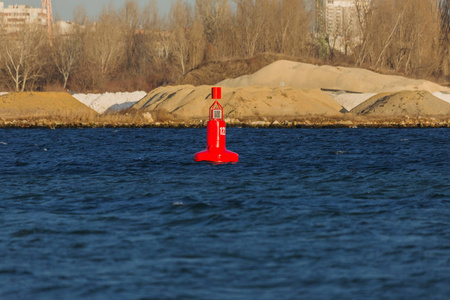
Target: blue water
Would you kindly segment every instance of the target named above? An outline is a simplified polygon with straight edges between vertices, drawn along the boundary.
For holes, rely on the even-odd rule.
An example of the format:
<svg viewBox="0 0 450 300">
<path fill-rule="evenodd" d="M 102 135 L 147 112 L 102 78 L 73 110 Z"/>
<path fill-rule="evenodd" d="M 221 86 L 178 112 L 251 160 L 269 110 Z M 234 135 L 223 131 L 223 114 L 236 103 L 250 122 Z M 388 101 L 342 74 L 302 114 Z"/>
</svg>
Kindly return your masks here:
<svg viewBox="0 0 450 300">
<path fill-rule="evenodd" d="M 193 162 L 192 155 L 206 147 L 206 129 L 83 129 L 61 130 L 0 130 L 0 299 L 450 299 L 450 129 L 250 129 L 228 128 L 227 148 L 240 154 L 240 162 L 234 165 L 217 165 Z"/>
</svg>

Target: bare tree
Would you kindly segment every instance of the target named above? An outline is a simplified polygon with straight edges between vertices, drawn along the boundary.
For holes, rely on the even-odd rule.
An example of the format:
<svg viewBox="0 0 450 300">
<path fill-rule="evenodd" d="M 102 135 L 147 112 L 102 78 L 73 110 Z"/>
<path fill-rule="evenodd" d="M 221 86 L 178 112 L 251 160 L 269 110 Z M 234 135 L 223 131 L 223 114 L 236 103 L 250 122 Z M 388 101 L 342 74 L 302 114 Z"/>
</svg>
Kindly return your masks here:
<svg viewBox="0 0 450 300">
<path fill-rule="evenodd" d="M 389 69 L 406 74 L 416 73 L 420 72 L 429 75 L 436 69 L 436 64 L 430 58 L 437 55 L 436 51 L 439 32 L 439 26 L 436 2 L 432 0 L 401 0 L 384 1 L 378 0 L 373 2 L 368 9 L 357 5 L 358 15 L 362 16 L 359 21 L 361 39 L 359 45 L 352 45 L 352 51 L 355 56 L 357 64 L 369 63 L 372 67 L 380 70 Z"/>
<path fill-rule="evenodd" d="M 200 18 L 200 15 L 193 12 L 192 8 L 181 0 L 177 0 L 173 4 L 170 11 L 169 27 L 172 44 L 173 53 L 180 67 L 183 74 L 188 70 L 197 66 L 203 59 L 203 53 L 206 45 L 203 25 Z"/>
<path fill-rule="evenodd" d="M 191 25 L 192 27 L 192 11 L 191 7 L 181 0 L 177 0 L 172 3 L 170 11 L 170 33 L 175 56 L 176 60 L 180 67 L 183 74 L 186 72 L 189 52 L 189 47 L 188 30 Z"/>
<path fill-rule="evenodd" d="M 204 28 L 199 16 L 197 14 L 194 19 L 192 24 L 188 31 L 188 38 L 190 42 L 189 53 L 189 68 L 192 69 L 196 67 L 203 61 L 206 44 L 206 38 L 204 34 Z"/>
<path fill-rule="evenodd" d="M 139 3 L 135 0 L 126 0 L 122 9 L 120 13 L 120 19 L 123 23 L 123 29 L 125 33 L 125 37 L 126 41 L 125 45 L 126 47 L 126 68 L 130 74 L 137 75 L 139 72 L 141 63 L 140 58 L 142 49 L 141 47 L 142 25 L 141 20 L 139 14 Z"/>
<path fill-rule="evenodd" d="M 84 26 L 89 22 L 89 18 L 87 14 L 87 11 L 85 6 L 78 6 L 74 9 L 73 16 L 73 22 L 78 25 L 83 26 Z"/>
<path fill-rule="evenodd" d="M 310 13 L 307 12 L 302 0 L 281 0 L 278 5 L 276 0 L 274 10 L 276 13 L 274 20 L 276 21 L 276 27 L 274 31 L 276 32 L 275 39 L 278 48 L 272 49 L 277 52 L 298 56 L 305 52 L 309 39 L 309 29 L 312 19 Z"/>
<path fill-rule="evenodd" d="M 236 28 L 237 42 L 241 47 L 239 54 L 246 58 L 252 58 L 258 51 L 258 46 L 260 46 L 266 29 L 267 24 L 265 16 L 268 11 L 269 6 L 268 4 L 268 0 L 235 0 L 237 8 L 236 17 Z"/>
<path fill-rule="evenodd" d="M 449 76 L 450 72 L 450 0 L 441 0 L 439 4 L 441 21 L 441 26 L 440 43 L 442 62 L 442 72 L 444 76 Z"/>
<path fill-rule="evenodd" d="M 206 59 L 217 59 L 220 57 L 232 56 L 234 51 L 234 45 L 233 41 L 234 37 L 234 30 L 233 26 L 234 18 L 232 11 L 230 7 L 229 0 L 196 0 L 196 12 L 201 20 L 204 30 L 205 39 L 208 45 L 209 52 L 206 55 Z"/>
<path fill-rule="evenodd" d="M 74 70 L 76 66 L 78 60 L 81 54 L 81 39 L 79 33 L 73 33 L 66 35 L 60 34 L 56 34 L 52 46 L 52 60 L 61 75 L 63 79 L 63 88 L 65 89 L 67 85 L 68 80 L 71 74 Z"/>
<path fill-rule="evenodd" d="M 355 59 L 357 66 L 361 66 L 365 62 L 368 57 L 368 48 L 369 38 L 372 29 L 370 25 L 373 19 L 373 7 L 371 1 L 363 0 L 354 0 L 354 2 L 356 13 L 356 22 L 354 30 L 351 37 L 351 41 L 349 45 L 351 52 Z"/>
<path fill-rule="evenodd" d="M 46 33 L 44 29 L 39 27 L 30 25 L 21 29 L 16 35 L 4 35 L 0 48 L 3 53 L 3 58 L 2 62 L 4 71 L 15 92 L 22 92 L 29 86 L 33 86 L 38 79 L 43 77 L 43 69 L 46 63 L 45 49 L 49 46 L 49 41 Z"/>
<path fill-rule="evenodd" d="M 141 15 L 143 30 L 142 42 L 143 50 L 143 57 L 145 64 L 151 66 L 146 70 L 151 72 L 150 68 L 155 69 L 154 72 L 160 72 L 165 68 L 167 68 L 172 51 L 172 45 L 169 33 L 167 29 L 169 27 L 166 20 L 159 16 L 157 4 L 156 0 L 151 1 L 153 2 L 148 2 L 144 8 Z"/>
<path fill-rule="evenodd" d="M 124 63 L 126 55 L 126 33 L 114 8 L 110 7 L 109 9 L 104 9 L 102 14 L 94 24 L 89 24 L 85 29 L 87 33 L 83 38 L 83 49 L 81 62 L 81 66 L 87 73 L 92 87 L 98 87 L 112 77 L 115 73 Z"/>
</svg>

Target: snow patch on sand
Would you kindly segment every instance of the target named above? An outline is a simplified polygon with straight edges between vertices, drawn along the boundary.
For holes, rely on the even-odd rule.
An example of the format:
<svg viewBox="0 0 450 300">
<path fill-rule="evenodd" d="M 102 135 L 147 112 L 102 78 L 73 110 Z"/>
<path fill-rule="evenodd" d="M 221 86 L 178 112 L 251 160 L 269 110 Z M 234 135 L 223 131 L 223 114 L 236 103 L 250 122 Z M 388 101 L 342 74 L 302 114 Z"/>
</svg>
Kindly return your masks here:
<svg viewBox="0 0 450 300">
<path fill-rule="evenodd" d="M 109 111 L 118 111 L 126 109 L 132 106 L 147 95 L 147 93 L 142 91 L 136 91 L 138 92 L 124 93 L 115 93 L 93 94 L 73 94 L 72 96 L 87 106 L 91 108 L 99 113 L 103 113 Z"/>
<path fill-rule="evenodd" d="M 434 95 L 434 96 L 447 102 L 450 103 L 450 93 L 436 92 L 432 94 Z"/>
<path fill-rule="evenodd" d="M 355 107 L 364 102 L 370 98 L 376 95 L 375 93 L 343 93 L 341 94 L 331 94 L 334 100 L 344 107 L 347 111 L 350 111 Z"/>
</svg>

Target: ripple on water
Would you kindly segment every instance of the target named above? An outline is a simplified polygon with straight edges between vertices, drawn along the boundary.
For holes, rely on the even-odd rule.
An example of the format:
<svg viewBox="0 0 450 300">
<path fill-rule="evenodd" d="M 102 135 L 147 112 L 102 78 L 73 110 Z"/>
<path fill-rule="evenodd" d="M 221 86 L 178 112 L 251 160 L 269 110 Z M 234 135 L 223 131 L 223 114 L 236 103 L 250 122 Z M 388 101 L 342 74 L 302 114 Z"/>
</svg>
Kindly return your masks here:
<svg viewBox="0 0 450 300">
<path fill-rule="evenodd" d="M 0 299 L 46 299 L 50 298 L 81 299 L 206 299 L 227 298 L 240 299 L 307 298 L 318 299 L 341 298 L 427 298 L 446 299 L 450 292 L 449 204 L 450 200 L 449 130 L 335 129 L 312 130 L 282 129 L 265 130 L 229 128 L 226 147 L 240 154 L 240 163 L 233 165 L 196 164 L 192 155 L 205 147 L 204 129 L 166 130 L 155 129 L 11 130 L 0 131 L 0 266 Z"/>
</svg>

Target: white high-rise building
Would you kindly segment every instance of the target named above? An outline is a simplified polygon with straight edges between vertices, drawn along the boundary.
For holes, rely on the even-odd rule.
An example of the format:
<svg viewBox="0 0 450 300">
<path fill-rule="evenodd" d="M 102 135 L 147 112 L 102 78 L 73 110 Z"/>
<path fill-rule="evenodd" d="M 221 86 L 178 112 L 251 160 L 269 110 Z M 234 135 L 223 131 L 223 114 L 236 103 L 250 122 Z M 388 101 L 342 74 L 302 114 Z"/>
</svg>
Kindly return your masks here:
<svg viewBox="0 0 450 300">
<path fill-rule="evenodd" d="M 0 32 L 2 31 L 8 33 L 16 32 L 26 25 L 30 24 L 34 24 L 43 26 L 47 26 L 46 10 L 41 8 L 36 8 L 25 5 L 10 5 L 5 8 L 4 2 L 0 2 Z"/>
<path fill-rule="evenodd" d="M 316 10 L 320 8 L 321 14 L 316 14 L 316 18 L 321 18 L 317 24 L 323 24 L 320 30 L 324 30 L 329 40 L 330 46 L 343 52 L 348 51 L 347 46 L 350 42 L 357 43 L 360 37 L 360 23 L 364 17 L 364 10 L 370 6 L 371 0 L 317 0 Z"/>
<path fill-rule="evenodd" d="M 340 35 L 344 34 L 345 29 L 349 25 L 354 22 L 353 18 L 356 18 L 356 9 L 353 0 L 327 0 L 326 9 L 326 25 L 327 31 L 331 36 L 336 34 Z"/>
</svg>

